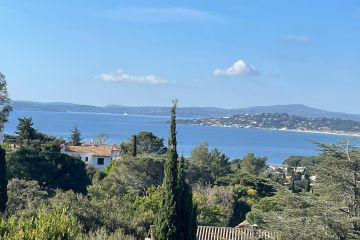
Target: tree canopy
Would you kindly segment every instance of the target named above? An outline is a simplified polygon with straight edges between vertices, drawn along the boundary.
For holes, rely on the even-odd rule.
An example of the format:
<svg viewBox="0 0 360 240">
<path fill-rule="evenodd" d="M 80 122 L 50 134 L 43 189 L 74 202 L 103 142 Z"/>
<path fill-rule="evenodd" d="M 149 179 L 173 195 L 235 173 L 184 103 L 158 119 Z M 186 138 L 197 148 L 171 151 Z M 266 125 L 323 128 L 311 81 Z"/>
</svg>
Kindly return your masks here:
<svg viewBox="0 0 360 240">
<path fill-rule="evenodd" d="M 3 130 L 4 125 L 8 120 L 9 113 L 10 113 L 12 109 L 11 105 L 11 101 L 8 94 L 6 78 L 5 79 L 5 75 L 0 72 L 0 130 Z"/>
<path fill-rule="evenodd" d="M 123 154 L 133 155 L 134 145 L 134 138 L 136 141 L 136 153 L 139 154 L 163 154 L 166 152 L 166 148 L 163 143 L 164 139 L 156 136 L 151 132 L 147 131 L 141 131 L 130 139 L 120 144 L 120 149 Z"/>
<path fill-rule="evenodd" d="M 81 146 L 82 142 L 81 133 L 77 125 L 75 125 L 71 132 L 69 144 L 75 146 Z"/>
</svg>

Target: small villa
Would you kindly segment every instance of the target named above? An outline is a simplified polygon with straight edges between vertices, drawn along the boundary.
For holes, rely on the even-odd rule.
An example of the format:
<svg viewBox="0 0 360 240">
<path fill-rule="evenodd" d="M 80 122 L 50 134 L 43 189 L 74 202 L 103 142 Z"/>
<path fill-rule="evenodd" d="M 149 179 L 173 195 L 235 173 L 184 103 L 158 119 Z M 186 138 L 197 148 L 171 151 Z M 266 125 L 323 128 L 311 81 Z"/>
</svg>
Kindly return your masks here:
<svg viewBox="0 0 360 240">
<path fill-rule="evenodd" d="M 62 149 L 62 153 L 70 155 L 75 157 L 79 157 L 82 161 L 93 166 L 98 169 L 102 170 L 114 160 L 118 158 L 119 158 L 119 150 L 116 146 L 110 145 L 95 145 L 91 144 L 93 145 L 71 146 L 66 146 Z"/>
</svg>

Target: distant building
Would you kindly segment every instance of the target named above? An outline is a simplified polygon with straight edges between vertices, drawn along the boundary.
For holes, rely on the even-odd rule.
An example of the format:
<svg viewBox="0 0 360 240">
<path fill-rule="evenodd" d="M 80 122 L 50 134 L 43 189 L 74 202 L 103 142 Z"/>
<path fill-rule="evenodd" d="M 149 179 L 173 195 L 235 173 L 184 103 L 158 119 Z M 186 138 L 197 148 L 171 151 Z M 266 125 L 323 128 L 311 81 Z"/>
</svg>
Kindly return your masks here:
<svg viewBox="0 0 360 240">
<path fill-rule="evenodd" d="M 75 157 L 79 157 L 84 163 L 89 164 L 93 166 L 98 169 L 102 170 L 114 160 L 118 158 L 119 158 L 119 150 L 116 146 L 110 145 L 85 145 L 81 146 L 66 146 L 62 149 L 62 153 L 70 155 Z"/>
<path fill-rule="evenodd" d="M 277 240 L 278 238 L 276 234 L 259 228 L 257 225 L 252 225 L 245 221 L 234 228 L 228 227 L 203 226 L 198 226 L 197 229 L 196 239 L 199 240 Z M 154 240 L 152 236 L 153 226 L 151 226 L 149 236 L 144 240 Z"/>
</svg>

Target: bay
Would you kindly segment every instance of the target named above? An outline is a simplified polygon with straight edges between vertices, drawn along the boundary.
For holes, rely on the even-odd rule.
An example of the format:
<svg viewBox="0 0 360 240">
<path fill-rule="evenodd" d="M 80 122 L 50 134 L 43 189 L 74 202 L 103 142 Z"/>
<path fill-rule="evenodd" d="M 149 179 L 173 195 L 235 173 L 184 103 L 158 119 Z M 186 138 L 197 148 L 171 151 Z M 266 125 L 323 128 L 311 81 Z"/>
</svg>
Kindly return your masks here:
<svg viewBox="0 0 360 240">
<path fill-rule="evenodd" d="M 179 153 L 188 156 L 193 148 L 200 143 L 205 141 L 208 142 L 210 148 L 218 148 L 233 159 L 241 158 L 247 153 L 251 152 L 261 156 L 267 156 L 269 164 L 279 164 L 288 157 L 294 155 L 310 156 L 317 153 L 317 148 L 311 141 L 326 143 L 333 143 L 350 137 L 345 136 L 309 133 L 269 130 L 230 128 L 194 125 L 182 125 L 178 124 L 178 149 Z M 83 138 L 87 140 L 94 139 L 97 133 L 104 132 L 109 136 L 108 143 L 113 144 L 119 143 L 129 138 L 140 131 L 151 131 L 156 135 L 164 138 L 166 144 L 169 131 L 168 117 L 131 115 L 61 112 L 29 111 L 13 111 L 9 117 L 9 121 L 5 127 L 5 133 L 10 134 L 14 134 L 20 117 L 33 117 L 34 127 L 40 131 L 52 135 L 68 139 L 72 128 L 76 125 L 78 125 Z"/>
</svg>

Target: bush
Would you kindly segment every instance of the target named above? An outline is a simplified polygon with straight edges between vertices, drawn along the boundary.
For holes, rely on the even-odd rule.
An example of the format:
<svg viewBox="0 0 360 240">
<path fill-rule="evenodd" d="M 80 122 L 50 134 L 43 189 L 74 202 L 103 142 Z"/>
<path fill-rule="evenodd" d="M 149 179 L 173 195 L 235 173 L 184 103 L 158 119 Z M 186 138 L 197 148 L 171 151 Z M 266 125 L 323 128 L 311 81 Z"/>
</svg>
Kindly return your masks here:
<svg viewBox="0 0 360 240">
<path fill-rule="evenodd" d="M 6 215 L 9 216 L 20 213 L 24 215 L 29 217 L 34 215 L 41 204 L 45 202 L 48 196 L 47 192 L 41 189 L 41 188 L 36 181 L 28 181 L 21 179 L 14 178 L 9 181 L 8 186 L 8 200 L 7 204 Z"/>
<path fill-rule="evenodd" d="M 119 229 L 112 233 L 107 232 L 105 229 L 98 229 L 97 231 L 89 233 L 89 235 L 83 237 L 82 239 L 87 240 L 135 240 L 134 236 L 126 235 L 123 230 Z"/>
<path fill-rule="evenodd" d="M 77 192 L 85 193 L 88 184 L 90 184 L 90 180 L 85 168 L 85 164 L 81 160 L 67 155 L 54 152 L 46 152 L 30 149 L 22 148 L 10 154 L 7 158 L 8 175 L 9 179 L 14 178 L 39 181 L 40 186 L 54 189 L 59 188 L 65 190 L 73 190 Z"/>
<path fill-rule="evenodd" d="M 13 216 L 8 219 L 4 219 L 0 220 L 0 240 L 17 240 L 21 239 L 28 240 L 74 240 L 78 237 L 81 232 L 81 225 L 77 221 L 74 216 L 70 215 L 65 209 L 57 209 L 49 211 L 42 207 L 37 213 L 36 216 L 30 218 L 23 216 Z"/>
</svg>

